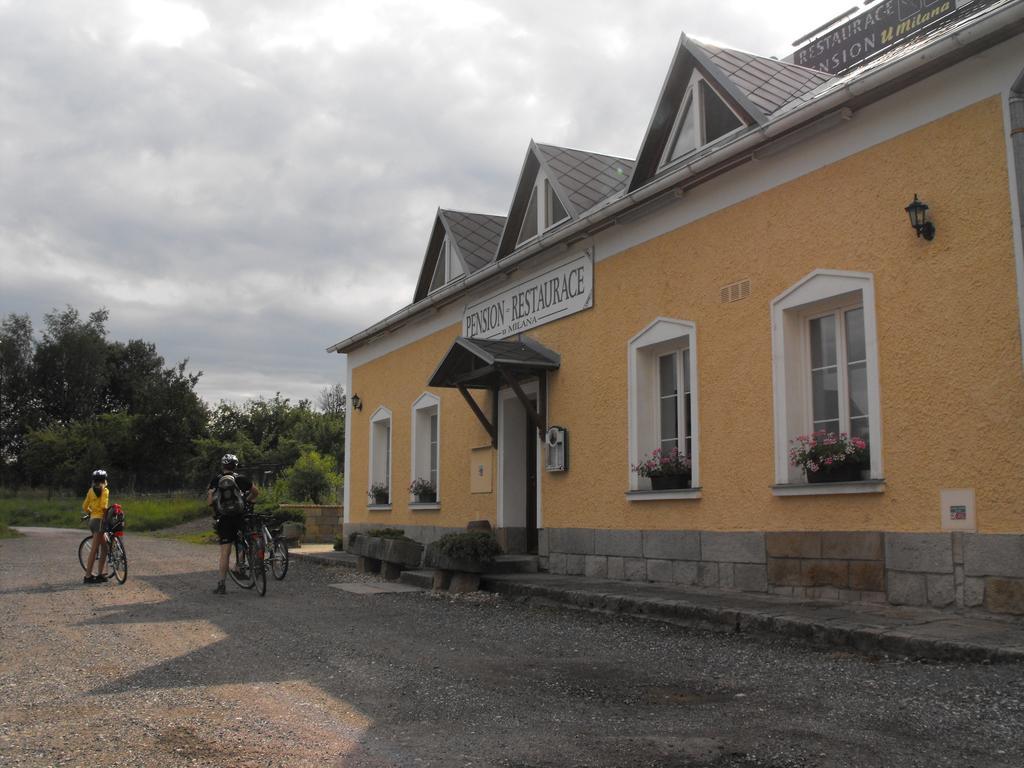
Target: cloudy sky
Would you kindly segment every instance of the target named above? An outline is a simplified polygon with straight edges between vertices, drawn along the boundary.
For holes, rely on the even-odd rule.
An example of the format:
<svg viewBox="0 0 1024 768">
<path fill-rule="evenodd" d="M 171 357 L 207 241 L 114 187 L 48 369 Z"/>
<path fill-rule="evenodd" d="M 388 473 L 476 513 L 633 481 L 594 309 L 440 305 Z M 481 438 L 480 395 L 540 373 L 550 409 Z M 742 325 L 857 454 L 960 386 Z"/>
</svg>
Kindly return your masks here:
<svg viewBox="0 0 1024 768">
<path fill-rule="evenodd" d="M 0 0 L 0 316 L 27 312 L 39 330 L 44 313 L 70 304 L 84 314 L 106 306 L 111 339 L 152 341 L 170 365 L 188 357 L 191 369 L 204 371 L 198 390 L 209 402 L 281 395 L 315 400 L 324 388 L 345 378 L 344 358 L 324 349 L 409 303 L 437 207 L 505 215 L 529 139 L 632 158 L 637 152 L 680 32 L 764 55 L 787 56 L 792 41 L 853 5 L 850 0 L 750 2 L 746 0 L 395 0 Z"/>
</svg>

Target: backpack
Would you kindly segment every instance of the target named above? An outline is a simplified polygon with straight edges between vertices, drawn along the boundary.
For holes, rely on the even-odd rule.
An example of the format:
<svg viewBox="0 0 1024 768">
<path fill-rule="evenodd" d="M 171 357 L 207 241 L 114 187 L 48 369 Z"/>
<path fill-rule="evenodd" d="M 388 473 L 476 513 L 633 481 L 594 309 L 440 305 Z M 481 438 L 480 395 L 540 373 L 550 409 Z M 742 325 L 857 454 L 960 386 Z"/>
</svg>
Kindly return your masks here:
<svg viewBox="0 0 1024 768">
<path fill-rule="evenodd" d="M 218 516 L 229 516 L 242 515 L 245 510 L 245 502 L 242 492 L 236 483 L 235 476 L 231 474 L 225 474 L 219 479 L 217 489 L 214 495 L 214 503 Z"/>
</svg>

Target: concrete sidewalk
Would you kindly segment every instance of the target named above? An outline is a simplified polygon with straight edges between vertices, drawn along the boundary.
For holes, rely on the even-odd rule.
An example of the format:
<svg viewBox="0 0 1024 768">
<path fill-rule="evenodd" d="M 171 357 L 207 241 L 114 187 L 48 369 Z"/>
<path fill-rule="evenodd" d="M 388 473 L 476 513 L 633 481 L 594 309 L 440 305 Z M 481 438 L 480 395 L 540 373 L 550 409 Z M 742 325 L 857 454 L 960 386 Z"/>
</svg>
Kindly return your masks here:
<svg viewBox="0 0 1024 768">
<path fill-rule="evenodd" d="M 822 646 L 844 648 L 868 654 L 888 654 L 925 659 L 972 662 L 1024 662 L 1024 617 L 1008 617 L 973 611 L 948 611 L 877 604 L 808 600 L 764 594 L 705 589 L 668 584 L 620 581 L 574 576 L 539 574 L 484 575 L 481 588 L 535 604 L 552 605 L 653 619 L 703 629 L 789 637 Z M 325 564 L 354 567 L 356 558 L 344 552 L 333 552 L 329 545 L 304 545 L 292 554 Z"/>
</svg>

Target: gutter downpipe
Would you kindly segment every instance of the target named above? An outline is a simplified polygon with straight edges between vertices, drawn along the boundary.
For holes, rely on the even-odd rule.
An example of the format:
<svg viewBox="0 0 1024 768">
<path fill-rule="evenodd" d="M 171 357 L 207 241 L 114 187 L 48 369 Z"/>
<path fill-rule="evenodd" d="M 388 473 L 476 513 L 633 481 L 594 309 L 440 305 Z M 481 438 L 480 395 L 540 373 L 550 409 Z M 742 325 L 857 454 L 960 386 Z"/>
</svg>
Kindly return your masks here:
<svg viewBox="0 0 1024 768">
<path fill-rule="evenodd" d="M 1021 345 L 1022 365 L 1024 365 L 1024 256 L 1020 256 L 1024 248 L 1024 69 L 1011 87 L 1008 103 L 1009 111 L 1011 151 L 1016 184 L 1017 252 L 1015 259 L 1018 284 L 1017 288 L 1019 309 L 1019 341 Z"/>
<path fill-rule="evenodd" d="M 532 245 L 484 268 L 448 290 L 444 289 L 422 301 L 404 308 L 351 337 L 327 348 L 327 352 L 345 353 L 383 333 L 395 330 L 410 319 L 431 309 L 438 309 L 456 300 L 470 289 L 501 273 L 507 273 L 538 253 L 561 243 L 566 250 L 570 241 L 588 236 L 591 228 L 673 188 L 679 188 L 689 179 L 701 172 L 764 146 L 781 134 L 822 117 L 851 98 L 871 91 L 920 67 L 923 63 L 946 55 L 980 38 L 997 31 L 1014 22 L 1024 21 L 1024 4 L 1013 4 L 965 29 L 951 32 L 929 44 L 913 56 L 899 59 L 835 89 L 833 93 L 772 118 L 762 126 L 627 195 L 609 201 L 557 233 L 539 239 Z"/>
</svg>

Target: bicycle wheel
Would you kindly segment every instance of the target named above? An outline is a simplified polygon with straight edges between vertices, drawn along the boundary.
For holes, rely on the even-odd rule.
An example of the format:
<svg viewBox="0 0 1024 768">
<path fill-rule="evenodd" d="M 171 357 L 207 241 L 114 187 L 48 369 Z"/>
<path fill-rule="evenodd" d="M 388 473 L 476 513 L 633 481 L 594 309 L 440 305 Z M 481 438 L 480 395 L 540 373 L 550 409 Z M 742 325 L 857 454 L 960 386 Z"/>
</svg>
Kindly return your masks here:
<svg viewBox="0 0 1024 768">
<path fill-rule="evenodd" d="M 267 585 L 266 566 L 265 561 L 261 558 L 256 558 L 253 573 L 255 584 L 257 591 L 260 596 L 265 596 Z"/>
<path fill-rule="evenodd" d="M 119 537 L 113 537 L 110 546 L 110 550 L 108 556 L 108 562 L 118 583 L 121 584 L 125 583 L 128 573 L 128 561 L 124 545 Z"/>
<path fill-rule="evenodd" d="M 271 566 L 274 578 L 279 581 L 284 579 L 287 573 L 289 562 L 289 554 L 287 546 L 283 541 L 274 540 L 271 553 Z"/>
<path fill-rule="evenodd" d="M 251 589 L 255 584 L 254 569 L 250 567 L 249 548 L 247 543 L 237 541 L 232 548 L 229 556 L 228 573 L 232 580 L 240 587 L 246 589 Z"/>
<path fill-rule="evenodd" d="M 78 549 L 78 558 L 83 571 L 86 569 L 86 563 L 88 562 L 88 558 L 92 549 L 92 535 L 85 537 L 81 542 Z"/>
</svg>

